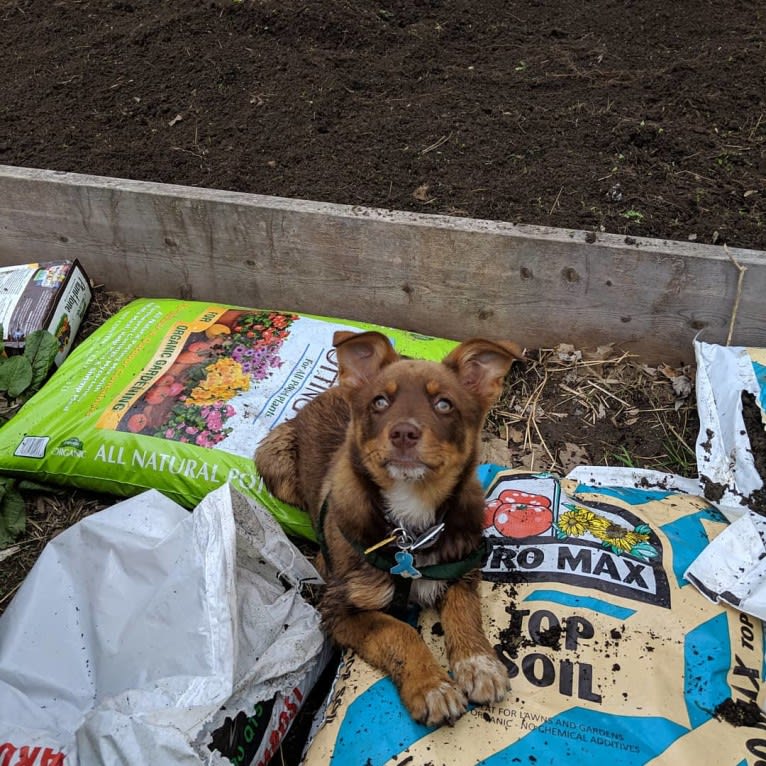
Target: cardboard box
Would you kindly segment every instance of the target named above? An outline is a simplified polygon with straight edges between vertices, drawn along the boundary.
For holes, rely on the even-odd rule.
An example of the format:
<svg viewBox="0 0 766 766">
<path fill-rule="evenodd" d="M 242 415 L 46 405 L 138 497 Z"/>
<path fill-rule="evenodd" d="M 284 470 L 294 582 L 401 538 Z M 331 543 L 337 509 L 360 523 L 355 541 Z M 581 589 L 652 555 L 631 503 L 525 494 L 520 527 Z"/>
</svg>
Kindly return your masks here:
<svg viewBox="0 0 766 766">
<path fill-rule="evenodd" d="M 35 330 L 46 329 L 55 336 L 59 344 L 59 351 L 55 359 L 56 367 L 61 364 L 69 351 L 92 297 L 89 279 L 77 259 L 18 265 L 0 268 L 0 319 L 5 347 L 9 351 L 23 349 L 26 337 Z"/>
</svg>

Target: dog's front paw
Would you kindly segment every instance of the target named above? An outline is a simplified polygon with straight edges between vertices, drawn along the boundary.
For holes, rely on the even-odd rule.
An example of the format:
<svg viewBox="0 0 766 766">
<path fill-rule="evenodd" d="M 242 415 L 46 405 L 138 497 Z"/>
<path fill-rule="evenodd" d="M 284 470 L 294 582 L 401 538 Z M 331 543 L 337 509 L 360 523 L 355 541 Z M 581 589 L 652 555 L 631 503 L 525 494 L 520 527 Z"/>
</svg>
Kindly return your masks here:
<svg viewBox="0 0 766 766">
<path fill-rule="evenodd" d="M 445 724 L 451 725 L 464 714 L 467 708 L 468 702 L 464 693 L 451 679 L 437 679 L 436 684 L 412 684 L 401 688 L 401 696 L 406 706 L 415 720 L 428 726 L 439 726 Z"/>
<path fill-rule="evenodd" d="M 478 654 L 457 661 L 454 665 L 453 669 L 456 681 L 471 701 L 481 705 L 502 700 L 510 687 L 510 680 L 505 666 L 494 656 L 483 654 Z"/>
</svg>

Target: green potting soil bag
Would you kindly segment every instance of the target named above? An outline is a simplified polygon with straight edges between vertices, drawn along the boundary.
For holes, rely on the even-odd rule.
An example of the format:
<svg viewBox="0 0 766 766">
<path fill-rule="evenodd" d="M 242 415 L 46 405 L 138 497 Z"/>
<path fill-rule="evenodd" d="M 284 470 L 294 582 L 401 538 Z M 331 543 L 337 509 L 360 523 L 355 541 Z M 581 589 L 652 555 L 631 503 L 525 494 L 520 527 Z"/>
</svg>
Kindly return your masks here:
<svg viewBox="0 0 766 766">
<path fill-rule="evenodd" d="M 361 323 L 272 311 L 166 299 L 140 299 L 121 310 L 76 349 L 46 385 L 0 431 L 0 469 L 4 474 L 129 496 L 154 487 L 187 507 L 193 507 L 216 486 L 229 481 L 239 490 L 256 497 L 290 533 L 313 537 L 307 515 L 274 499 L 262 486 L 251 459 L 258 443 L 277 424 L 290 418 L 308 401 L 335 383 L 338 371 L 331 338 L 336 330 L 376 329 L 387 335 L 401 354 L 439 361 L 455 346 L 454 342 Z"/>
</svg>

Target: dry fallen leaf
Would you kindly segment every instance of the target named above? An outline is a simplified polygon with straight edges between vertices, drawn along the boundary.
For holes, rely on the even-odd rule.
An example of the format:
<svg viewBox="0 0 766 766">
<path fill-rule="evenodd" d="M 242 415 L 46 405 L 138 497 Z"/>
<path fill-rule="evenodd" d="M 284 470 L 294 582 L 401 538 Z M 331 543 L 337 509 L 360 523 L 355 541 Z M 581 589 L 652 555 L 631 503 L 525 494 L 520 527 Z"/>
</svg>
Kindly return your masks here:
<svg viewBox="0 0 766 766">
<path fill-rule="evenodd" d="M 663 375 L 667 378 L 670 379 L 679 375 L 679 371 L 672 367 L 666 364 L 660 364 L 657 369 Z"/>
<path fill-rule="evenodd" d="M 555 348 L 555 350 L 560 360 L 566 362 L 578 362 L 582 360 L 583 356 L 581 351 L 576 349 L 572 344 L 562 343 Z"/>
<path fill-rule="evenodd" d="M 558 461 L 561 465 L 564 474 L 566 474 L 576 467 L 590 464 L 591 459 L 584 447 L 570 442 L 565 442 L 558 452 Z"/>
<path fill-rule="evenodd" d="M 691 395 L 693 387 L 693 382 L 691 378 L 688 374 L 690 368 L 686 367 L 679 370 L 663 364 L 658 367 L 659 372 L 669 380 L 676 398 L 675 409 L 678 410 L 685 400 Z"/>
<path fill-rule="evenodd" d="M 674 392 L 677 397 L 683 400 L 689 397 L 692 391 L 692 382 L 686 375 L 682 375 L 675 378 L 671 379 L 671 384 Z"/>
<path fill-rule="evenodd" d="M 424 183 L 416 188 L 412 195 L 414 199 L 420 202 L 424 203 L 428 203 L 433 202 L 435 198 L 429 195 L 430 188 L 428 184 Z"/>
<path fill-rule="evenodd" d="M 598 346 L 594 349 L 586 349 L 582 351 L 582 357 L 584 360 L 593 362 L 598 361 L 606 361 L 615 354 L 614 347 L 614 343 L 609 343 L 607 344 Z"/>
<path fill-rule="evenodd" d="M 657 368 L 645 364 L 641 364 L 639 368 L 641 370 L 648 376 L 653 378 L 656 377 L 657 372 Z"/>
<path fill-rule="evenodd" d="M 510 440 L 515 444 L 521 444 L 524 440 L 524 432 L 518 428 L 512 427 L 508 429 L 508 436 Z"/>
<path fill-rule="evenodd" d="M 483 436 L 479 448 L 479 462 L 503 466 L 510 466 L 510 452 L 505 440 L 497 437 L 489 437 Z"/>
</svg>

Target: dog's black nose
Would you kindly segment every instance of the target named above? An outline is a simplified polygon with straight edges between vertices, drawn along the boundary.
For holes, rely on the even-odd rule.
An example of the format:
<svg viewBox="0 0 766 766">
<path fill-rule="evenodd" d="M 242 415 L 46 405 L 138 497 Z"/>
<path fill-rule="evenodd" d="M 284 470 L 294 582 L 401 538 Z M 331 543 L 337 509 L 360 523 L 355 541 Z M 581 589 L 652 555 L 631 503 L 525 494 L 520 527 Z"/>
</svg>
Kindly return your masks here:
<svg viewBox="0 0 766 766">
<path fill-rule="evenodd" d="M 421 430 L 416 426 L 407 422 L 401 422 L 394 425 L 389 432 L 389 438 L 392 444 L 398 448 L 406 448 L 414 446 L 421 439 Z"/>
</svg>

